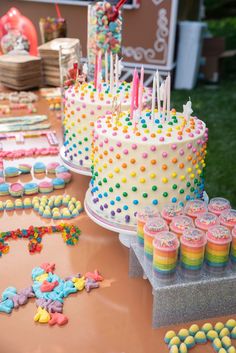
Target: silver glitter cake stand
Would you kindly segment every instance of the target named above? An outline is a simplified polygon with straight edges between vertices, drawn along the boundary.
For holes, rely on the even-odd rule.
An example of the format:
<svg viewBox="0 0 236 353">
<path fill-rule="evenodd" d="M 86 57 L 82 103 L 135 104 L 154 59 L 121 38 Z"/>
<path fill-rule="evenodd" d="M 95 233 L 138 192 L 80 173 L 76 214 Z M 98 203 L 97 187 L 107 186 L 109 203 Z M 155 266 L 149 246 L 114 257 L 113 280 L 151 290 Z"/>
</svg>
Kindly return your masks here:
<svg viewBox="0 0 236 353">
<path fill-rule="evenodd" d="M 91 173 L 90 168 L 87 168 L 76 165 L 67 159 L 65 153 L 65 148 L 63 145 L 60 150 L 60 157 L 63 163 L 67 168 L 73 172 L 77 173 L 78 174 L 89 176 L 91 176 Z"/>
<path fill-rule="evenodd" d="M 136 228 L 135 226 L 125 225 L 119 223 L 114 220 L 108 220 L 103 218 L 101 214 L 96 212 L 93 208 L 93 206 L 91 198 L 90 191 L 88 190 L 85 197 L 84 206 L 86 212 L 89 217 L 97 224 L 106 229 L 110 230 L 119 234 L 119 239 L 121 243 L 125 246 L 129 248 L 134 240 L 136 235 Z"/>
</svg>

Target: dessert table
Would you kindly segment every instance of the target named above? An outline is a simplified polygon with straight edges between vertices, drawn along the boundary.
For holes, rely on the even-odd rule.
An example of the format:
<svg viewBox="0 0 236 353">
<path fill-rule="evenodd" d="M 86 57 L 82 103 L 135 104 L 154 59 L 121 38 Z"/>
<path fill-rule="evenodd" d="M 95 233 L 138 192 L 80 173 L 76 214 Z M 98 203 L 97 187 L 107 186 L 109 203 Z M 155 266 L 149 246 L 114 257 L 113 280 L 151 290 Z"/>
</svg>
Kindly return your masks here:
<svg viewBox="0 0 236 353">
<path fill-rule="evenodd" d="M 29 255 L 25 241 L 18 240 L 10 243 L 11 247 L 9 254 L 0 257 L 0 294 L 6 287 L 13 286 L 23 288 L 31 284 L 31 272 L 33 268 L 44 262 L 56 263 L 56 273 L 63 277 L 74 273 L 99 270 L 105 279 L 100 288 L 89 293 L 84 292 L 71 295 L 65 302 L 64 312 L 69 318 L 68 325 L 61 327 L 49 327 L 48 325 L 38 324 L 33 321 L 36 310 L 35 300 L 31 299 L 28 304 L 14 311 L 9 315 L 0 313 L 0 353 L 68 353 L 118 353 L 169 352 L 163 338 L 167 328 L 152 329 L 152 289 L 148 281 L 141 278 L 130 278 L 128 274 L 129 266 L 129 250 L 120 243 L 117 233 L 107 230 L 92 222 L 84 211 L 80 216 L 68 222 L 76 224 L 82 231 L 78 245 L 71 247 L 65 246 L 60 236 L 56 234 L 45 236 L 43 240 L 43 248 L 40 254 Z M 24 213 L 14 211 L 0 214 L 1 230 L 6 230 L 27 227 L 31 225 L 50 225 L 53 221 L 40 218 L 30 209 Z M 89 177 L 73 173 L 72 182 L 66 187 L 65 192 L 83 202 L 89 181 Z M 57 131 L 57 136 L 62 142 L 61 129 L 61 123 L 54 112 L 49 111 L 48 104 L 44 98 L 39 98 L 37 114 L 48 114 L 53 130 Z M 193 351 L 201 353 L 206 352 L 206 346 L 198 345 Z M 209 320 L 214 323 L 220 320 L 224 322 L 230 317 L 223 317 Z M 171 327 L 177 330 L 182 327 L 188 327 L 188 324 L 179 324 Z M 37 157 L 46 163 L 48 157 Z M 26 143 L 38 144 L 37 140 L 32 140 Z M 207 344 L 208 352 L 214 351 Z M 198 321 L 199 325 L 205 321 Z M 59 190 L 54 194 L 60 194 Z M 18 180 L 17 176 L 14 181 Z"/>
</svg>

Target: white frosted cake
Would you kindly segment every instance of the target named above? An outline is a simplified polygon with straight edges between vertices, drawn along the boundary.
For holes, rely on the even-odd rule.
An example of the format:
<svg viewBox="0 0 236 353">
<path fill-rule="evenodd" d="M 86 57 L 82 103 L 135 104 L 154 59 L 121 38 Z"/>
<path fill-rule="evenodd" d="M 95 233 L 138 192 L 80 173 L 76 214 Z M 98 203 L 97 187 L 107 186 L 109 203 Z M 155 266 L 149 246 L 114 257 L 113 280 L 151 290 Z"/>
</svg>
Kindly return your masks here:
<svg viewBox="0 0 236 353">
<path fill-rule="evenodd" d="M 76 84 L 69 87 L 65 92 L 64 107 L 64 136 L 65 158 L 74 165 L 80 167 L 90 169 L 91 165 L 90 157 L 91 153 L 92 131 L 93 133 L 94 124 L 99 117 L 108 114 L 117 109 L 126 110 L 130 107 L 131 89 L 132 84 L 125 82 L 120 83 L 118 87 L 114 87 L 113 92 L 111 93 L 109 84 L 103 83 L 102 82 L 100 94 L 94 87 L 94 82 L 89 82 L 91 83 Z M 143 97 L 143 102 L 150 101 L 151 97 L 150 90 L 145 90 Z M 120 108 L 119 106 L 119 102 L 121 102 Z"/>
<path fill-rule="evenodd" d="M 204 187 L 203 170 L 205 166 L 205 162 L 207 135 L 207 129 L 204 122 L 195 117 L 186 116 L 173 110 L 167 115 L 159 115 L 155 108 L 153 116 L 150 110 L 144 110 L 131 120 L 129 112 L 122 112 L 118 117 L 114 114 L 108 114 L 98 120 L 95 124 L 93 147 L 93 172 L 89 192 L 90 204 L 95 212 L 101 215 L 102 219 L 113 220 L 118 223 L 132 225 L 136 224 L 136 214 L 139 209 L 153 205 L 161 210 L 165 204 L 178 203 L 183 203 L 187 200 L 201 197 Z"/>
</svg>

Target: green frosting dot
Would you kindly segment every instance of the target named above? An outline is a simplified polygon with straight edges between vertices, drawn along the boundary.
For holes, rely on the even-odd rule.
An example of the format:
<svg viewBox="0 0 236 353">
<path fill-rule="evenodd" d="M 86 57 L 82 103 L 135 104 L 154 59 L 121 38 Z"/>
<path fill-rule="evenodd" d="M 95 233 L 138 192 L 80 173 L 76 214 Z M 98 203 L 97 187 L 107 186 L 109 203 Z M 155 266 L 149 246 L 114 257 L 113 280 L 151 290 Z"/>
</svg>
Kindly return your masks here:
<svg viewBox="0 0 236 353">
<path fill-rule="evenodd" d="M 127 118 L 126 116 L 125 121 L 129 121 L 130 120 L 128 116 Z"/>
<path fill-rule="evenodd" d="M 120 188 L 120 184 L 118 183 L 114 186 L 116 186 L 116 188 Z"/>
<path fill-rule="evenodd" d="M 173 122 L 169 122 L 168 125 L 173 125 Z"/>
<path fill-rule="evenodd" d="M 157 186 L 155 185 L 153 185 L 152 188 L 153 191 L 156 191 L 157 190 Z"/>
<path fill-rule="evenodd" d="M 158 124 L 158 128 L 162 128 L 164 127 L 160 124 L 159 126 Z"/>
<path fill-rule="evenodd" d="M 195 188 L 193 187 L 191 187 L 190 190 L 192 192 L 194 192 Z"/>
<path fill-rule="evenodd" d="M 123 192 L 123 196 L 126 197 L 128 196 L 128 193 L 127 192 Z"/>
<path fill-rule="evenodd" d="M 142 126 L 143 128 L 147 128 L 147 124 L 143 124 Z"/>
<path fill-rule="evenodd" d="M 133 186 L 132 189 L 132 191 L 135 191 L 133 192 L 137 191 L 137 187 Z"/>
<path fill-rule="evenodd" d="M 182 194 L 184 193 L 184 189 L 180 189 L 179 193 Z"/>
<path fill-rule="evenodd" d="M 71 135 L 74 137 L 76 137 L 76 134 L 74 133 Z"/>
<path fill-rule="evenodd" d="M 102 183 L 101 180 L 100 182 L 99 180 L 98 185 L 100 185 L 101 187 Z"/>
<path fill-rule="evenodd" d="M 110 192 L 113 192 L 113 188 L 111 186 L 109 189 Z"/>
<path fill-rule="evenodd" d="M 172 187 L 172 189 L 175 189 L 173 190 L 177 189 L 177 185 L 175 184 L 173 184 Z"/>
<path fill-rule="evenodd" d="M 190 184 L 192 183 L 188 182 L 186 184 L 187 187 L 190 187 L 192 185 Z"/>
<path fill-rule="evenodd" d="M 167 197 L 169 195 L 167 194 L 169 193 L 165 192 L 163 194 L 164 197 Z"/>
<path fill-rule="evenodd" d="M 148 196 L 148 194 L 147 193 L 143 193 L 142 197 L 143 195 L 143 198 L 147 198 Z"/>
<path fill-rule="evenodd" d="M 198 179 L 194 179 L 194 184 L 197 184 L 198 183 Z"/>
<path fill-rule="evenodd" d="M 128 126 L 132 126 L 132 122 L 128 122 L 127 124 Z"/>
<path fill-rule="evenodd" d="M 107 179 L 105 178 L 103 178 L 103 182 L 106 183 L 107 181 Z"/>
<path fill-rule="evenodd" d="M 88 138 L 86 137 L 85 136 L 84 141 L 88 141 Z"/>
<path fill-rule="evenodd" d="M 80 141 L 77 143 L 80 145 L 82 145 L 82 142 Z"/>
<path fill-rule="evenodd" d="M 69 140 L 72 141 L 72 138 L 70 136 Z"/>
<path fill-rule="evenodd" d="M 95 176 L 98 176 L 98 172 L 95 172 Z"/>
</svg>

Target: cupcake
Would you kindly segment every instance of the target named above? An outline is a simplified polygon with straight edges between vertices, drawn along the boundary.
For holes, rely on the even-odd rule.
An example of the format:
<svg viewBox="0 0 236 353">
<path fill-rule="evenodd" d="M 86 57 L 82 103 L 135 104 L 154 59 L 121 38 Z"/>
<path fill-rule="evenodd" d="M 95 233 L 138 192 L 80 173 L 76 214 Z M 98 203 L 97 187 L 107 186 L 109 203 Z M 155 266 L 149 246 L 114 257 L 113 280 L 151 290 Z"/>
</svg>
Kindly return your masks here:
<svg viewBox="0 0 236 353">
<path fill-rule="evenodd" d="M 216 198 L 211 199 L 208 205 L 208 210 L 213 213 L 217 215 L 218 216 L 224 211 L 231 208 L 230 203 L 228 200 L 220 197 L 216 197 Z"/>
<path fill-rule="evenodd" d="M 9 195 L 9 185 L 7 183 L 3 183 L 1 184 L 0 185 L 0 196 L 5 196 Z"/>
<path fill-rule="evenodd" d="M 190 217 L 195 219 L 198 216 L 206 212 L 207 212 L 207 206 L 205 202 L 201 200 L 191 200 L 186 203 L 185 210 L 186 215 Z"/>
<path fill-rule="evenodd" d="M 220 224 L 219 218 L 214 214 L 209 212 L 207 212 L 198 216 L 195 220 L 195 224 L 197 228 L 203 231 L 207 231 L 211 226 L 214 226 Z"/>
<path fill-rule="evenodd" d="M 220 214 L 219 218 L 221 225 L 225 226 L 226 227 L 230 230 L 232 230 L 236 225 L 236 210 L 232 209 L 230 209 L 221 213 L 221 216 Z"/>
<path fill-rule="evenodd" d="M 142 246 L 144 246 L 144 226 L 148 220 L 155 217 L 155 218 L 159 216 L 159 212 L 154 208 L 149 206 L 137 212 L 137 217 L 136 215 L 137 221 L 137 237 L 138 243 Z"/>
<path fill-rule="evenodd" d="M 184 208 L 182 204 L 178 203 L 174 204 L 170 204 L 165 206 L 164 207 L 161 212 L 161 215 L 165 221 L 169 224 L 175 216 L 178 216 L 183 214 L 184 212 Z"/>
</svg>

